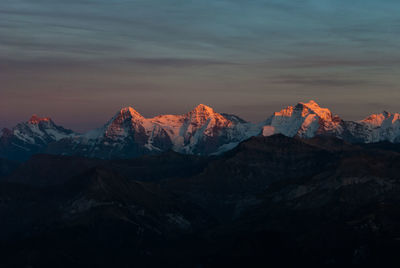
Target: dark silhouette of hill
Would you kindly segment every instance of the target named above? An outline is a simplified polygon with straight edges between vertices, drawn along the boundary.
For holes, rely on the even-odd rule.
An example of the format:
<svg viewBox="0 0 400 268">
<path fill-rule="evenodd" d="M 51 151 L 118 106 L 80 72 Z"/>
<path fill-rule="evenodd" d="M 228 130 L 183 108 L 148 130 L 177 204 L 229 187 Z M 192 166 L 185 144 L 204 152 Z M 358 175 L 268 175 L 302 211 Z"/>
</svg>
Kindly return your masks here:
<svg viewBox="0 0 400 268">
<path fill-rule="evenodd" d="M 183 155 L 174 152 L 123 160 L 104 160 L 65 156 L 37 155 L 19 166 L 12 162 L 0 181 L 0 262 L 2 267 L 133 267 L 173 266 L 178 267 L 205 267 L 246 265 L 263 267 L 274 264 L 285 266 L 388 266 L 400 263 L 396 253 L 400 250 L 400 154 L 388 144 L 353 145 L 333 137 L 321 136 L 306 140 L 278 135 L 267 137 L 253 137 L 241 143 L 234 149 L 220 156 L 206 157 Z"/>
</svg>

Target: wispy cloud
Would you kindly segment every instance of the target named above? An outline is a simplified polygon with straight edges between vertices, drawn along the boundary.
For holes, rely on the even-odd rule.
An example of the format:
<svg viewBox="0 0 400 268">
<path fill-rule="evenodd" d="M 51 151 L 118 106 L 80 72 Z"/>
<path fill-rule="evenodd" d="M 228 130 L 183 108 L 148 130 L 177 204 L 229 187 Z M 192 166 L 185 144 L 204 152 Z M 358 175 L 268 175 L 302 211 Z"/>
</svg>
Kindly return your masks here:
<svg viewBox="0 0 400 268">
<path fill-rule="evenodd" d="M 296 57 L 289 59 L 282 59 L 273 61 L 267 64 L 274 64 L 279 67 L 284 68 L 345 68 L 352 67 L 356 68 L 383 67 L 400 67 L 400 56 L 392 56 L 392 57 L 377 55 L 373 55 L 368 58 L 351 58 L 349 57 L 345 58 L 340 56 L 334 57 L 330 56 L 326 57 Z"/>
<path fill-rule="evenodd" d="M 349 77 L 346 78 L 341 76 L 333 77 L 329 75 L 280 75 L 271 79 L 273 83 L 282 84 L 289 84 L 309 86 L 317 87 L 321 89 L 328 87 L 344 87 L 351 88 L 349 87 L 357 88 L 368 85 L 369 86 L 386 86 L 388 82 L 376 81 L 372 78 L 366 79 L 357 79 Z"/>
<path fill-rule="evenodd" d="M 226 61 L 212 59 L 198 58 L 130 58 L 122 61 L 130 64 L 134 64 L 154 66 L 162 66 L 183 67 L 181 68 L 196 66 L 222 65 L 237 65 L 237 63 Z"/>
</svg>

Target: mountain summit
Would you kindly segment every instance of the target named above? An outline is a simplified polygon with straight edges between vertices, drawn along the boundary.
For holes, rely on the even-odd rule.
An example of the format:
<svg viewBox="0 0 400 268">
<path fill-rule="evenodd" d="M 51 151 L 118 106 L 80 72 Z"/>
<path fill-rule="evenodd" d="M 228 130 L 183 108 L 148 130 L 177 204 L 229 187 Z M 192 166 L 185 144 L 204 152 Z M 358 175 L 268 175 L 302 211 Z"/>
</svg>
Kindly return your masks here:
<svg viewBox="0 0 400 268">
<path fill-rule="evenodd" d="M 308 113 L 313 113 L 323 120 L 328 121 L 332 120 L 332 114 L 330 110 L 326 108 L 322 108 L 313 100 L 311 100 L 307 103 L 300 102 L 300 103 L 296 105 L 296 107 L 300 106 L 301 107 L 303 112 Z"/>
<path fill-rule="evenodd" d="M 28 123 L 33 124 L 39 124 L 41 122 L 49 122 L 52 120 L 48 117 L 42 117 L 44 118 L 37 116 L 35 113 L 28 121 Z"/>
<path fill-rule="evenodd" d="M 138 118 L 143 118 L 143 116 L 133 108 L 131 107 L 124 107 L 126 108 L 122 108 L 116 115 L 116 117 L 121 117 Z"/>
<path fill-rule="evenodd" d="M 279 112 L 275 112 L 267 121 L 263 129 L 263 135 L 266 136 L 279 133 L 291 137 L 298 136 L 304 138 L 311 138 L 318 134 L 320 135 L 324 134 L 333 133 L 337 135 L 341 135 L 342 129 L 341 123 L 342 121 L 338 116 L 333 116 L 330 110 L 326 108 L 322 108 L 314 101 L 312 100 L 307 103 L 301 102 L 294 106 L 289 106 Z"/>
<path fill-rule="evenodd" d="M 201 114 L 210 115 L 215 113 L 215 111 L 209 106 L 202 104 L 197 105 L 191 112 L 188 113 Z"/>
<path fill-rule="evenodd" d="M 57 125 L 48 117 L 40 117 L 34 114 L 27 122 L 19 124 L 10 130 L 8 129 L 4 129 L 0 138 L 0 157 L 2 157 L 19 160 L 27 159 L 31 154 L 43 152 L 47 148 L 48 144 L 59 141 L 66 138 L 74 136 L 74 132 Z"/>
<path fill-rule="evenodd" d="M 371 115 L 364 119 L 359 122 L 362 126 L 361 132 L 367 135 L 366 136 L 364 142 L 370 143 L 375 142 L 388 141 L 397 143 L 400 142 L 400 113 L 392 113 L 385 111 L 383 113 Z"/>
<path fill-rule="evenodd" d="M 138 132 L 142 132 L 141 125 L 145 119 L 141 114 L 131 107 L 127 107 L 122 109 L 104 126 L 105 129 L 104 133 L 104 137 L 116 140 L 125 138 Z"/>
</svg>

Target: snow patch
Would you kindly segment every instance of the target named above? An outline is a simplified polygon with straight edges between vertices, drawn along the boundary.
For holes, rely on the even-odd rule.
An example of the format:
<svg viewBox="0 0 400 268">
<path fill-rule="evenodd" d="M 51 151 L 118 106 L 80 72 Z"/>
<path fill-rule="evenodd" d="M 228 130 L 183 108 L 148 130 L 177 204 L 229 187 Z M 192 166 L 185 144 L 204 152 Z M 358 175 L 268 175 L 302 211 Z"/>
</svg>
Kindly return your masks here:
<svg viewBox="0 0 400 268">
<path fill-rule="evenodd" d="M 266 137 L 269 136 L 273 135 L 277 132 L 275 132 L 275 127 L 271 126 L 264 126 L 262 131 L 262 135 Z"/>
</svg>

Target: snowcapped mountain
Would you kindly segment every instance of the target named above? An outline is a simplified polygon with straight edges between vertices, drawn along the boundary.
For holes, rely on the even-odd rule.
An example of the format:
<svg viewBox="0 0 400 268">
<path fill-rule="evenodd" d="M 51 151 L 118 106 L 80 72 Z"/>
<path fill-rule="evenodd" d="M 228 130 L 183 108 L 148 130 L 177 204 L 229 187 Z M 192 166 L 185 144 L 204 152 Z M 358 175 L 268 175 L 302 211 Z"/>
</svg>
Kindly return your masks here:
<svg viewBox="0 0 400 268">
<path fill-rule="evenodd" d="M 3 129 L 0 138 L 0 156 L 12 159 L 27 159 L 31 154 L 40 152 L 46 148 L 49 143 L 55 142 L 76 135 L 72 131 L 57 125 L 49 118 L 41 118 L 34 114 L 27 122 L 19 124 L 12 129 Z"/>
<path fill-rule="evenodd" d="M 183 115 L 160 115 L 153 118 L 146 118 L 131 107 L 123 108 L 105 125 L 101 128 L 79 136 L 71 137 L 49 147 L 47 153 L 61 153 L 103 158 L 113 158 L 118 157 L 125 158 L 162 152 L 170 150 L 187 154 L 207 155 L 228 150 L 232 148 L 245 139 L 261 133 L 260 127 L 254 127 L 254 124 L 248 123 L 236 116 L 224 116 L 216 112 L 210 107 L 200 104 L 193 110 Z"/>
<path fill-rule="evenodd" d="M 268 136 L 279 133 L 291 137 L 310 138 L 321 135 L 333 136 L 353 143 L 371 143 L 385 141 L 393 142 L 395 143 L 400 142 L 400 114 L 396 113 L 392 114 L 388 112 L 384 112 L 380 114 L 374 114 L 358 122 L 350 121 L 343 121 L 338 115 L 333 115 L 329 109 L 320 107 L 315 101 L 312 100 L 307 103 L 300 102 L 295 106 L 290 106 L 280 111 L 275 113 L 264 123 L 263 130 L 263 135 Z"/>
<path fill-rule="evenodd" d="M 359 142 L 368 143 L 372 143 L 386 141 L 396 143 L 400 143 L 400 113 L 394 113 L 394 114 L 384 111 L 383 113 L 377 114 L 373 114 L 362 120 L 358 122 L 349 122 L 348 126 L 351 132 L 354 136 L 358 138 Z"/>
<path fill-rule="evenodd" d="M 354 143 L 367 143 L 385 141 L 400 142 L 400 115 L 386 112 L 370 116 L 358 122 L 344 121 L 339 117 L 326 108 L 322 108 L 313 100 L 306 103 L 301 102 L 294 106 L 289 106 L 275 113 L 266 120 L 260 123 L 249 123 L 234 115 L 217 113 L 211 107 L 201 104 L 188 113 L 181 115 L 161 115 L 151 118 L 145 118 L 132 107 L 127 107 L 120 110 L 101 128 L 82 134 L 77 134 L 56 125 L 51 119 L 34 116 L 27 122 L 19 124 L 11 130 L 4 129 L 0 137 L 0 156 L 13 159 L 25 159 L 35 153 L 42 152 L 54 154 L 73 155 L 101 158 L 128 158 L 148 154 L 154 154 L 171 150 L 181 153 L 187 154 L 208 155 L 219 154 L 234 148 L 241 142 L 251 137 L 261 135 L 268 136 L 279 133 L 290 137 L 311 138 L 317 136 L 333 136 Z"/>
<path fill-rule="evenodd" d="M 303 138 L 310 138 L 319 135 L 333 135 L 341 138 L 344 131 L 343 121 L 337 116 L 333 116 L 330 110 L 326 108 L 322 108 L 314 101 L 312 100 L 306 104 L 301 102 L 294 106 L 289 106 L 279 112 L 275 112 L 269 119 L 267 119 L 263 128 L 263 135 L 268 136 L 279 133 L 291 137 L 297 136 Z"/>
<path fill-rule="evenodd" d="M 175 116 L 171 115 L 163 115 L 150 119 L 151 123 L 159 126 L 166 131 L 173 145 L 172 149 L 177 152 L 193 154 L 211 154 L 223 149 L 229 144 L 236 144 L 248 137 L 249 133 L 246 127 L 251 128 L 251 124 L 241 121 L 238 117 L 230 116 L 224 116 L 216 112 L 210 107 L 200 104 L 195 109 L 184 115 Z M 220 147 L 225 145 L 225 147 Z"/>
</svg>

